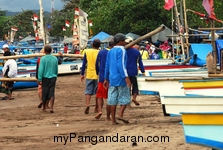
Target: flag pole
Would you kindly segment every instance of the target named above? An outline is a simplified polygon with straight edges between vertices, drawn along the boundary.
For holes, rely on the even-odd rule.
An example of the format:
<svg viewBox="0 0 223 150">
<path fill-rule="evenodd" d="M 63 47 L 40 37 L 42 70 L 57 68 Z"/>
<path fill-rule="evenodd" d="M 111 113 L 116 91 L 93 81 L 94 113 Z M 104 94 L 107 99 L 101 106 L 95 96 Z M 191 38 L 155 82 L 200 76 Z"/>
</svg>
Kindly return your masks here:
<svg viewBox="0 0 223 150">
<path fill-rule="evenodd" d="M 183 0 L 184 13 L 184 17 L 185 21 L 184 19 L 185 23 L 185 29 L 186 37 L 185 35 L 186 43 L 186 54 L 188 57 L 189 59 L 189 37 L 188 34 L 189 36 L 188 30 L 189 32 L 187 20 L 187 16 L 186 12 L 187 14 L 186 9 L 186 2 L 185 1 L 187 0 Z"/>
<path fill-rule="evenodd" d="M 172 37 L 172 46 L 173 58 L 175 62 L 175 56 L 174 43 L 174 37 Z M 171 20 L 172 26 L 172 34 L 173 36 L 173 32 L 174 28 L 173 30 L 174 26 L 174 22 L 173 13 L 173 9 L 171 10 L 172 14 L 171 12 L 172 15 L 171 16 L 172 22 Z"/>
<path fill-rule="evenodd" d="M 184 62 L 185 58 L 185 53 L 184 48 L 183 37 L 181 33 L 180 32 L 180 23 L 179 16 L 176 3 L 176 0 L 174 0 L 174 8 L 176 20 L 177 21 L 178 31 L 180 37 L 181 47 L 182 53 L 184 57 L 182 59 Z"/>
</svg>

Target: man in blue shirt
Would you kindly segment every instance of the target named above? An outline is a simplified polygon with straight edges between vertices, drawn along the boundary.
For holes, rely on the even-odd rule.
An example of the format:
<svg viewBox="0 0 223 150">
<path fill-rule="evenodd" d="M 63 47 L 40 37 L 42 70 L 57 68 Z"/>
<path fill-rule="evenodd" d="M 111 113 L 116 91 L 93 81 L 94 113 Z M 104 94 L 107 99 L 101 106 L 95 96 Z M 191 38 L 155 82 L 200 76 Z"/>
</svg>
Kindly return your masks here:
<svg viewBox="0 0 223 150">
<path fill-rule="evenodd" d="M 140 70 L 144 76 L 145 74 L 144 66 L 142 61 L 142 57 L 139 51 L 136 49 L 132 47 L 126 49 L 127 55 L 127 72 L 132 85 L 132 102 L 134 102 L 134 104 L 138 106 L 140 105 L 139 102 L 137 102 L 136 98 L 139 92 L 137 81 L 136 75 L 138 75 L 138 64 L 139 66 Z M 130 43 L 133 41 L 126 39 L 126 43 Z"/>
<path fill-rule="evenodd" d="M 99 79 L 97 93 L 96 92 L 97 102 L 98 114 L 94 117 L 97 119 L 99 119 L 101 117 L 102 113 L 102 109 L 104 101 L 103 99 L 107 99 L 108 95 L 108 89 L 103 86 L 104 78 L 105 69 L 105 65 L 107 57 L 108 51 L 112 48 L 114 47 L 114 39 L 111 39 L 109 42 L 109 47 L 99 51 L 96 61 L 96 72 L 98 76 L 99 74 Z M 106 105 L 107 115 L 107 121 L 111 120 L 110 117 L 110 109 L 109 105 Z"/>
<path fill-rule="evenodd" d="M 115 46 L 108 52 L 107 57 L 105 68 L 105 77 L 104 86 L 107 87 L 109 86 L 108 93 L 108 99 L 107 103 L 111 108 L 112 123 L 117 125 L 115 116 L 116 114 L 116 108 L 117 104 L 121 105 L 119 116 L 117 119 L 122 121 L 125 123 L 129 123 L 128 120 L 124 119 L 123 116 L 126 106 L 130 104 L 131 95 L 130 94 L 130 89 L 131 83 L 128 76 L 126 67 L 127 59 L 126 50 L 123 48 L 126 44 L 125 40 L 126 38 L 124 34 L 120 33 L 119 33 L 114 36 L 114 38 Z M 109 84 L 108 85 L 108 80 L 109 82 Z"/>
</svg>

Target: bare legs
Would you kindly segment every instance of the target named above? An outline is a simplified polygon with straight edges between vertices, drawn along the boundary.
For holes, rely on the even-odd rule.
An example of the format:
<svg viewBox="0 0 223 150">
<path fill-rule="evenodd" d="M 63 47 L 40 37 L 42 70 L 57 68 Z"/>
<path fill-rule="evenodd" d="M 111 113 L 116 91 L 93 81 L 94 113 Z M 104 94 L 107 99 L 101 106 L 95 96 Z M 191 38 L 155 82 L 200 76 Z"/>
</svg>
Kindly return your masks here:
<svg viewBox="0 0 223 150">
<path fill-rule="evenodd" d="M 111 115 L 112 124 L 116 124 L 116 117 L 115 119 L 116 111 L 116 105 L 110 105 Z"/>
<path fill-rule="evenodd" d="M 87 94 L 85 95 L 86 99 L 86 105 L 85 112 L 83 113 L 88 114 L 89 114 L 90 104 L 91 95 L 89 94 Z M 98 104 L 97 97 L 95 101 L 96 101 L 95 111 L 98 112 L 98 106 L 97 102 Z"/>
<path fill-rule="evenodd" d="M 96 101 L 96 105 L 97 105 L 95 109 L 98 109 L 94 111 L 97 111 L 98 113 L 95 117 L 96 119 L 100 119 L 100 118 L 102 114 L 102 110 L 104 102 L 103 98 L 97 98 Z"/>
<path fill-rule="evenodd" d="M 136 101 L 137 93 L 134 93 L 133 96 L 132 101 L 133 101 L 135 105 L 139 106 L 140 105 L 139 102 Z"/>
<path fill-rule="evenodd" d="M 107 116 L 106 120 L 109 121 L 112 119 L 110 117 L 111 113 L 111 109 L 110 105 L 106 105 Z"/>
</svg>

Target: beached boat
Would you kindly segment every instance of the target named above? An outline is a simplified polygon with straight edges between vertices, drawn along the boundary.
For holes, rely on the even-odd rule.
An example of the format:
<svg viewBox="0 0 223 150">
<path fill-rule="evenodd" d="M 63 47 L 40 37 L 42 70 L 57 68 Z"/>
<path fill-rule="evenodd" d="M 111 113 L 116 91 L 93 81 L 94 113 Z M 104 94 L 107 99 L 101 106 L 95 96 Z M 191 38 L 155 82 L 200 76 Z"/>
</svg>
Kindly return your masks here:
<svg viewBox="0 0 223 150">
<path fill-rule="evenodd" d="M 182 83 L 180 83 L 177 81 L 184 78 L 178 77 L 155 77 L 141 76 L 137 76 L 138 87 L 140 92 L 140 94 L 148 94 L 152 92 L 159 93 L 160 96 L 165 95 L 185 95 L 183 90 L 182 87 L 183 86 Z M 186 77 L 185 77 L 185 79 L 191 79 Z"/>
<path fill-rule="evenodd" d="M 151 94 L 155 94 L 159 93 L 160 96 L 164 96 L 163 95 L 167 96 L 171 96 L 175 95 L 176 96 L 180 96 L 185 95 L 184 89 L 182 88 L 183 86 L 182 82 L 179 82 L 179 80 L 189 80 L 191 79 L 200 80 L 208 76 L 207 71 L 197 71 L 197 69 L 189 71 L 185 70 L 182 70 L 174 73 L 173 71 L 169 71 L 162 72 L 163 76 L 137 76 L 137 80 L 140 93 L 142 94 L 143 93 L 149 94 L 149 91 Z M 168 74 L 170 75 L 165 76 L 163 75 Z"/>
<path fill-rule="evenodd" d="M 170 59 L 149 59 L 147 60 L 141 60 L 143 61 L 143 65 L 146 66 L 153 66 L 158 65 L 163 66 L 172 64 L 174 62 Z"/>
<path fill-rule="evenodd" d="M 31 81 L 33 82 L 28 81 L 30 82 L 14 82 L 13 88 L 16 89 L 33 88 L 38 86 L 38 85 L 37 81 Z M 18 77 L 25 77 L 23 78 L 30 77 L 36 77 L 36 73 L 30 72 L 31 73 L 20 74 L 22 73 L 18 74 L 17 78 Z"/>
<path fill-rule="evenodd" d="M 196 80 L 184 80 L 180 81 L 183 85 L 184 90 L 187 95 L 195 95 L 218 96 L 223 96 L 223 78 L 208 78 L 210 79 Z"/>
<path fill-rule="evenodd" d="M 180 112 L 191 112 L 189 113 L 198 112 L 210 112 L 208 113 L 215 112 L 223 112 L 223 100 L 222 102 L 223 96 L 161 96 L 161 101 L 164 108 L 165 112 L 163 112 L 166 116 L 171 115 L 180 115 Z"/>
<path fill-rule="evenodd" d="M 204 112 L 200 113 L 196 111 L 191 113 L 189 112 L 182 112 L 182 118 L 184 133 L 186 143 L 191 144 L 199 145 L 211 148 L 214 150 L 223 150 L 223 135 L 222 137 L 223 129 L 223 111 L 221 112 L 211 112 L 213 113 Z"/>
<path fill-rule="evenodd" d="M 208 73 L 207 69 L 201 68 L 189 68 L 185 69 L 176 69 L 160 70 L 145 70 L 145 72 L 146 76 L 157 77 L 164 77 L 179 76 L 177 77 L 184 76 L 197 76 L 208 77 Z"/>
<path fill-rule="evenodd" d="M 62 64 L 58 65 L 58 74 L 60 75 L 67 74 L 80 73 L 82 65 L 82 61 L 77 60 L 75 61 L 62 62 Z M 19 71 L 23 72 L 21 73 L 28 72 L 36 72 L 36 64 L 19 64 L 18 67 Z"/>
</svg>

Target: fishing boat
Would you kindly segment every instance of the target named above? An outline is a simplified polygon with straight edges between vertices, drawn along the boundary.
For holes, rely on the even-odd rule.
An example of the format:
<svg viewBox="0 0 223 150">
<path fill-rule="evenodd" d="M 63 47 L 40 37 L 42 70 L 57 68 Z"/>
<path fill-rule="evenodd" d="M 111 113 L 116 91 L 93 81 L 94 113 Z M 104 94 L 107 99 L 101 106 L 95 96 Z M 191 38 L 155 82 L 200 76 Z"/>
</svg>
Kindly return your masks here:
<svg viewBox="0 0 223 150">
<path fill-rule="evenodd" d="M 158 94 L 161 96 L 165 95 L 167 96 L 171 96 L 175 95 L 176 96 L 180 96 L 185 95 L 184 89 L 182 88 L 183 86 L 182 82 L 179 82 L 179 80 L 188 80 L 192 79 L 197 80 L 207 77 L 207 71 L 201 71 L 201 72 L 196 69 L 194 70 L 189 70 L 191 71 L 185 70 L 178 71 L 172 72 L 174 71 L 169 71 L 161 72 L 163 76 L 158 76 L 160 75 L 155 76 L 151 74 L 148 75 L 150 76 L 137 76 L 137 80 L 140 93 L 143 94 L 149 94 L 154 95 Z"/>
<path fill-rule="evenodd" d="M 60 75 L 69 74 L 80 73 L 82 65 L 82 61 L 81 60 L 78 60 L 74 61 L 62 62 L 62 64 L 59 64 L 58 67 L 58 74 Z M 18 67 L 19 72 L 23 73 L 26 72 L 36 72 L 36 64 L 19 64 Z"/>
<path fill-rule="evenodd" d="M 222 102 L 223 96 L 196 96 L 192 95 L 190 96 L 161 96 L 161 101 L 164 108 L 164 112 L 165 116 L 174 115 L 180 115 L 180 112 L 187 112 L 191 113 L 196 112 L 206 112 L 210 113 L 215 112 L 223 112 L 223 100 Z"/>
<path fill-rule="evenodd" d="M 145 70 L 145 72 L 146 76 L 157 77 L 164 77 L 179 76 L 177 77 L 184 76 L 197 76 L 208 77 L 208 73 L 207 69 L 203 68 L 189 68 L 185 69 L 175 69 L 161 70 L 163 69 L 159 70 Z"/>
<path fill-rule="evenodd" d="M 158 60 L 153 59 L 149 59 L 147 60 L 142 60 L 144 66 L 157 66 L 155 65 L 159 66 L 163 66 L 172 64 L 174 62 L 170 59 L 156 59 Z"/>
<path fill-rule="evenodd" d="M 221 112 L 211 112 L 213 113 L 207 112 L 199 112 L 195 111 L 191 113 L 189 112 L 182 112 L 182 120 L 184 132 L 185 139 L 186 143 L 204 146 L 210 148 L 212 148 L 212 150 L 223 150 L 223 135 L 222 137 L 223 129 L 223 111 Z"/>
<path fill-rule="evenodd" d="M 21 82 L 22 81 L 18 82 L 14 82 L 13 89 L 17 89 L 32 88 L 39 86 L 38 85 L 37 81 L 32 81 L 26 82 L 28 81 L 24 82 L 25 81 Z M 18 77 L 25 77 L 23 78 L 32 77 L 36 77 L 36 73 L 30 72 L 31 73 L 20 74 L 22 73 L 18 74 L 17 78 Z"/>
<path fill-rule="evenodd" d="M 223 96 L 223 92 L 222 94 L 223 88 L 223 78 L 208 78 L 210 79 L 200 80 L 180 80 L 179 83 L 180 81 L 183 85 L 183 89 L 184 87 L 185 94 L 190 95 L 195 95 L 212 96 Z"/>
</svg>

